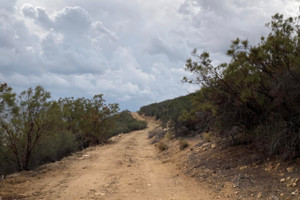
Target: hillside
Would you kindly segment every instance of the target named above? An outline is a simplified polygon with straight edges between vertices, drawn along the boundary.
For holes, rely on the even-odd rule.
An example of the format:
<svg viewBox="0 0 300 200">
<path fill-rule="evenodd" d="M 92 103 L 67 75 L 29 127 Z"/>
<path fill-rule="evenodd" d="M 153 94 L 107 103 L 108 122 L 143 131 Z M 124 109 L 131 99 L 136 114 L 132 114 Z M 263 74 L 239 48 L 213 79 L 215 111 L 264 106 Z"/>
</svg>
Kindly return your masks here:
<svg viewBox="0 0 300 200">
<path fill-rule="evenodd" d="M 172 99 L 166 100 L 161 102 L 155 103 L 141 107 L 139 111 L 140 114 L 143 114 L 147 116 L 155 117 L 155 119 L 159 120 L 164 124 L 170 121 L 171 122 L 177 122 L 183 111 L 189 111 L 192 109 L 193 105 L 192 99 L 197 94 L 193 93 L 188 95 L 179 97 Z"/>
</svg>

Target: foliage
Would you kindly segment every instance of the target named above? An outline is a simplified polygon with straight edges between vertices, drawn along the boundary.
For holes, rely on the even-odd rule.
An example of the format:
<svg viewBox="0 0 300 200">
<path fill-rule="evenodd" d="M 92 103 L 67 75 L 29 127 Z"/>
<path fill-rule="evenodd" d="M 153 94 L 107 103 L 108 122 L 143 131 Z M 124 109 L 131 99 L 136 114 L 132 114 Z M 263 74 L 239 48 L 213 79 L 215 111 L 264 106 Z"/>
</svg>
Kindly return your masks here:
<svg viewBox="0 0 300 200">
<path fill-rule="evenodd" d="M 176 98 L 171 100 L 167 100 L 159 103 L 156 103 L 141 107 L 139 111 L 139 113 L 144 114 L 147 116 L 153 116 L 157 119 L 159 119 L 164 123 L 166 123 L 171 120 L 172 121 L 177 121 L 183 110 L 190 110 L 191 106 L 191 97 L 195 94 L 190 94 L 188 95 Z"/>
<path fill-rule="evenodd" d="M 183 124 L 181 119 L 180 118 L 183 112 L 187 113 L 191 111 L 193 106 L 192 101 L 192 100 L 195 95 L 194 93 L 188 95 L 169 100 L 164 101 L 159 103 L 156 103 L 141 107 L 139 111 L 140 114 L 145 114 L 146 116 L 150 116 L 154 117 L 162 122 L 164 127 L 167 126 L 170 128 L 174 128 L 175 134 L 178 135 L 186 134 L 185 129 L 181 127 L 183 127 L 188 124 Z"/>
<path fill-rule="evenodd" d="M 57 133 L 49 135 L 43 138 L 35 150 L 33 154 L 33 161 L 31 165 L 34 166 L 38 166 L 45 163 L 52 162 L 59 160 L 77 150 L 78 150 L 78 142 L 76 141 L 76 137 L 75 135 L 70 133 L 71 132 L 57 132 Z"/>
<path fill-rule="evenodd" d="M 113 135 L 116 135 L 120 133 L 127 133 L 136 130 L 141 130 L 146 128 L 147 126 L 147 122 L 145 121 L 140 121 L 133 118 L 129 111 L 125 110 L 126 111 L 123 111 L 116 116 L 116 123 L 115 121 L 116 126 L 113 129 Z"/>
<path fill-rule="evenodd" d="M 67 130 L 77 135 L 77 139 L 80 143 L 80 148 L 85 148 L 91 145 L 99 144 L 107 141 L 107 139 L 113 135 L 113 129 L 115 121 L 115 116 L 119 109 L 117 104 L 113 104 L 105 105 L 104 102 L 103 95 L 102 94 L 96 95 L 91 99 L 79 98 L 80 99 L 69 98 L 59 99 L 58 102 L 62 109 L 62 118 L 65 126 Z"/>
<path fill-rule="evenodd" d="M 22 92 L 17 96 L 7 84 L 3 83 L 0 86 L 0 173 L 9 173 L 15 171 L 27 170 L 31 168 L 46 162 L 58 160 L 78 149 L 101 143 L 106 142 L 113 133 L 113 129 L 118 108 L 118 104 L 112 104 L 106 105 L 102 94 L 96 95 L 91 99 L 79 98 L 80 99 L 68 98 L 50 101 L 50 93 L 46 91 L 40 85 L 33 89 L 31 88 Z"/>
<path fill-rule="evenodd" d="M 1 126 L 1 131 L 3 134 L 3 141 L 5 146 L 9 147 L 14 157 L 14 162 L 16 163 L 18 170 L 29 169 L 29 162 L 34 148 L 35 148 L 43 134 L 48 129 L 49 120 L 46 116 L 48 105 L 47 99 L 50 98 L 50 93 L 46 92 L 42 87 L 39 86 L 34 89 L 30 88 L 26 91 L 22 92 L 18 97 L 14 103 L 8 103 L 13 102 L 14 99 L 7 99 L 7 109 L 2 113 L 6 113 L 1 118 L 0 124 Z M 13 94 L 10 98 L 14 98 Z"/>
<path fill-rule="evenodd" d="M 282 15 L 277 14 L 272 17 L 272 21 L 266 25 L 272 30 L 267 37 L 261 37 L 260 43 L 256 46 L 250 46 L 247 40 L 241 40 L 238 38 L 233 42 L 226 54 L 231 57 L 230 63 L 226 63 L 214 66 L 207 52 L 199 54 L 196 49 L 192 53 L 193 58 L 188 59 L 186 65 L 186 70 L 190 71 L 194 76 L 190 78 L 183 78 L 184 82 L 199 84 L 203 86 L 194 99 L 195 107 L 191 112 L 185 113 L 182 118 L 186 123 L 199 124 L 209 124 L 209 129 L 213 128 L 225 133 L 235 134 L 240 131 L 252 133 L 253 137 L 257 136 L 270 142 L 271 153 L 281 153 L 285 152 L 290 157 L 300 156 L 300 65 L 300 39 L 299 18 L 290 18 L 284 19 Z M 262 127 L 265 127 L 268 131 L 264 132 Z"/>
</svg>

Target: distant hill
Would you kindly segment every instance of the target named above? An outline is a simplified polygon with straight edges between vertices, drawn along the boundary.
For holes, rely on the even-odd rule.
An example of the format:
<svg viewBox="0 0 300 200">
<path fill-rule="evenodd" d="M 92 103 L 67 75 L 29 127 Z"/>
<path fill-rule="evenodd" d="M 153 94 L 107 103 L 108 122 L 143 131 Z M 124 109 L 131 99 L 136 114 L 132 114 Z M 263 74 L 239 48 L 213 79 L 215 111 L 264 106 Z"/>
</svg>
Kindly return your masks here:
<svg viewBox="0 0 300 200">
<path fill-rule="evenodd" d="M 167 121 L 177 122 L 180 116 L 184 110 L 189 111 L 191 110 L 192 106 L 192 97 L 195 96 L 195 92 L 185 96 L 178 97 L 173 99 L 167 100 L 161 102 L 155 103 L 141 107 L 139 111 L 140 114 L 143 114 L 147 116 L 152 116 L 160 120 L 164 123 L 169 122 Z"/>
</svg>

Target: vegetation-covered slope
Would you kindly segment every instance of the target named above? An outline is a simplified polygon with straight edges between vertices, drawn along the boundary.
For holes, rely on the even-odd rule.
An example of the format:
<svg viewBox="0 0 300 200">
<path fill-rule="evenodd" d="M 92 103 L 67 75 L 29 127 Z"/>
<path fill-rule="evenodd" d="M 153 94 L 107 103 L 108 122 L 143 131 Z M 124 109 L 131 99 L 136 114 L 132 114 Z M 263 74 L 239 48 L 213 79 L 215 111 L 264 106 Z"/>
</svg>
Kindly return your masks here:
<svg viewBox="0 0 300 200">
<path fill-rule="evenodd" d="M 190 111 L 192 107 L 192 97 L 196 95 L 194 94 L 190 94 L 188 95 L 169 100 L 163 101 L 164 102 L 155 103 L 145 106 L 141 107 L 139 111 L 139 113 L 144 114 L 148 116 L 152 116 L 160 120 L 164 123 L 167 123 L 168 121 L 173 122 L 177 122 L 180 116 L 183 111 Z"/>
<path fill-rule="evenodd" d="M 123 111 L 117 115 L 115 123 L 116 124 L 114 128 L 113 134 L 115 135 L 121 133 L 127 133 L 132 131 L 137 130 L 145 129 L 147 126 L 147 122 L 145 121 L 138 121 L 137 119 L 133 118 L 130 112 L 126 110 L 124 111 Z"/>
<path fill-rule="evenodd" d="M 246 135 L 254 140 L 258 139 L 268 149 L 270 154 L 282 154 L 286 158 L 294 158 L 300 156 L 300 43 L 300 35 L 299 18 L 291 18 L 284 19 L 282 15 L 277 14 L 272 17 L 272 21 L 266 25 L 271 31 L 267 37 L 261 37 L 260 43 L 255 46 L 249 44 L 248 40 L 235 39 L 226 54 L 232 58 L 230 62 L 214 66 L 208 52 L 199 53 L 196 49 L 191 53 L 193 57 L 187 60 L 186 69 L 194 75 L 190 78 L 185 77 L 183 80 L 188 83 L 198 84 L 202 87 L 193 97 L 193 107 L 187 112 L 183 112 L 181 116 L 181 125 L 188 129 L 202 131 L 213 130 L 224 135 L 229 135 L 234 138 L 242 133 Z M 164 113 L 163 107 L 164 103 L 158 103 L 150 106 L 141 108 L 141 112 L 151 116 L 157 113 Z M 176 122 L 182 107 L 190 107 L 190 100 L 181 102 L 182 106 L 175 107 L 176 118 L 167 118 Z M 172 101 L 168 101 L 168 105 L 175 104 L 176 100 Z"/>
</svg>

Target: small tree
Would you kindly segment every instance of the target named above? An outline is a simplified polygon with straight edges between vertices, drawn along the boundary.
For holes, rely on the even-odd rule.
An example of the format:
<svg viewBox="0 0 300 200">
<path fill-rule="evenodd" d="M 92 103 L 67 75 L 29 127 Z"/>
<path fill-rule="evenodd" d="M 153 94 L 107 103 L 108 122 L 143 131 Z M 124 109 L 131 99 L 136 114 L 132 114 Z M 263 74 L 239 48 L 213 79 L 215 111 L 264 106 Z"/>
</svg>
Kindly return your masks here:
<svg viewBox="0 0 300 200">
<path fill-rule="evenodd" d="M 6 145 L 14 155 L 14 162 L 16 163 L 18 170 L 28 170 L 33 150 L 36 147 L 48 126 L 49 124 L 49 120 L 46 114 L 49 104 L 47 100 L 50 98 L 50 93 L 44 90 L 41 86 L 37 86 L 34 90 L 30 87 L 27 91 L 23 91 L 14 102 L 14 95 L 7 92 L 6 97 L 1 99 L 5 105 L 5 111 L 0 120 L 1 129 L 4 135 L 3 140 Z"/>
</svg>

